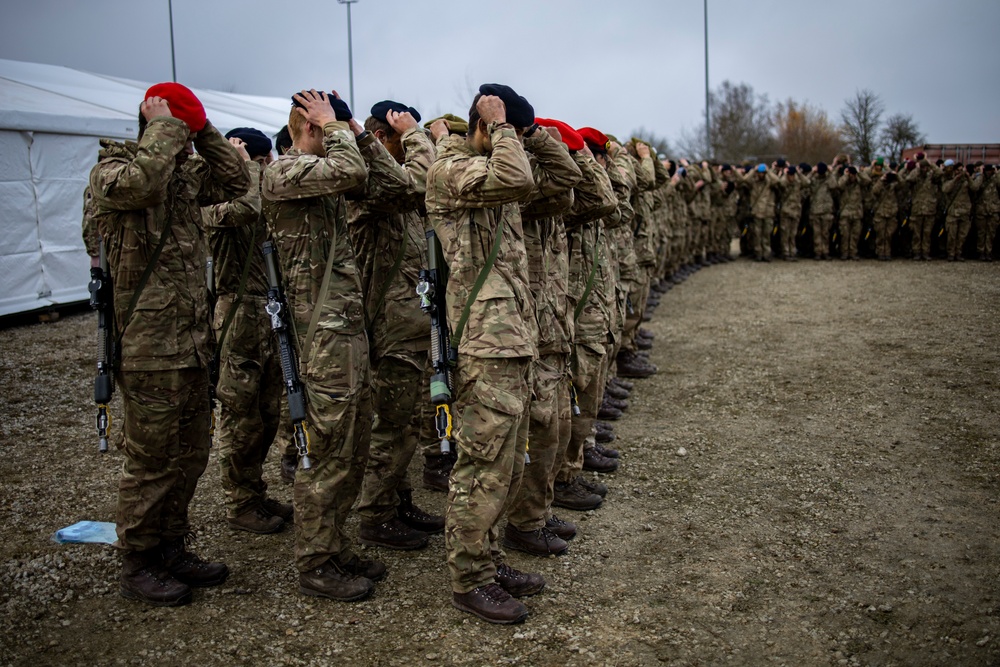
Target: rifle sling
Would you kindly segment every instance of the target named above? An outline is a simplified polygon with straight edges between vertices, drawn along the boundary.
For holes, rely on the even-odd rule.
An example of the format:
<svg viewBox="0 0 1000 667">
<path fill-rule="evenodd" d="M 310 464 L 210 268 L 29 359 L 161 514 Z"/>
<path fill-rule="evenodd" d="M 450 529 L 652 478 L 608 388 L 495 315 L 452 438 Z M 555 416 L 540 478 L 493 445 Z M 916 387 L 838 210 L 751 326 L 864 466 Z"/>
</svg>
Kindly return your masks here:
<svg viewBox="0 0 1000 667">
<path fill-rule="evenodd" d="M 170 231 L 168 223 L 163 230 L 151 257 L 132 294 L 123 324 L 122 328 L 117 337 L 117 342 L 119 349 L 126 330 L 130 322 L 135 310 L 142 292 L 153 272 L 164 247 Z"/>
<path fill-rule="evenodd" d="M 372 319 L 380 311 L 393 281 L 400 269 L 404 258 L 408 243 L 408 233 L 404 227 L 401 243 L 393 264 L 384 281 L 374 308 L 371 313 Z M 369 329 L 372 321 L 368 321 Z"/>
<path fill-rule="evenodd" d="M 328 296 L 337 241 L 336 224 L 332 226 L 331 242 L 329 246 L 327 263 L 318 298 L 314 305 L 312 316 L 309 323 L 303 347 L 301 362 L 308 363 L 311 348 L 316 331 L 318 327 L 320 314 Z M 329 221 L 324 208 L 324 217 L 328 223 Z M 340 205 L 338 200 L 337 207 L 338 211 Z"/>
<path fill-rule="evenodd" d="M 504 221 L 501 217 L 498 225 L 494 242 L 490 253 L 471 291 L 464 307 L 459 321 L 451 339 L 451 347 L 457 350 L 461 340 L 464 329 L 470 315 L 472 305 L 485 283 L 498 255 L 502 240 L 504 228 Z"/>
<path fill-rule="evenodd" d="M 253 228 L 253 233 L 245 259 L 237 292 L 230 309 L 222 325 L 216 345 L 214 360 L 217 373 L 222 347 L 228 330 L 244 295 L 252 258 L 256 243 L 255 244 L 260 221 L 260 216 Z"/>
<path fill-rule="evenodd" d="M 594 285 L 597 270 L 599 262 L 599 250 L 601 235 L 601 228 L 598 227 L 595 237 L 594 256 L 586 285 L 583 293 L 574 311 L 574 321 L 578 320 L 585 306 Z M 581 239 L 581 251 L 583 247 Z"/>
</svg>

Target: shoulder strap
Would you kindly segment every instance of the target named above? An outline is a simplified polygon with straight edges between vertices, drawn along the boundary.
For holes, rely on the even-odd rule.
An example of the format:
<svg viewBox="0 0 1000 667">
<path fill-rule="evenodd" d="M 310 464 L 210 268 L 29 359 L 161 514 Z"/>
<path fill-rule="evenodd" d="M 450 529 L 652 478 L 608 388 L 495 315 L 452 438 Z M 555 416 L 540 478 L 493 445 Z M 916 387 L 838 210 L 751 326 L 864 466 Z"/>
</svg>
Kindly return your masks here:
<svg viewBox="0 0 1000 667">
<path fill-rule="evenodd" d="M 598 226 L 595 238 L 594 252 L 594 256 L 585 289 L 574 311 L 574 322 L 578 319 L 582 312 L 593 288 L 599 263 L 601 230 Z"/>
<path fill-rule="evenodd" d="M 451 339 L 451 345 L 453 349 L 457 349 L 461 340 L 464 329 L 470 315 L 471 308 L 483 286 L 495 262 L 501 245 L 504 228 L 504 222 L 502 216 L 499 222 L 491 252 L 482 268 L 464 307 L 459 321 Z"/>
<path fill-rule="evenodd" d="M 404 258 L 408 243 L 408 230 L 404 227 L 401 243 L 393 264 L 384 281 L 374 308 L 370 314 L 370 318 L 374 318 L 381 309 L 393 281 L 399 271 Z M 367 326 L 371 327 L 371 321 L 369 321 Z"/>
<path fill-rule="evenodd" d="M 158 242 L 143 273 L 140 277 L 138 282 L 132 294 L 121 329 L 118 333 L 118 340 L 119 350 L 125 332 L 130 322 L 142 292 L 153 272 L 164 247 L 169 233 L 169 223 L 167 223 L 162 231 Z"/>
<path fill-rule="evenodd" d="M 260 223 L 260 217 L 253 228 L 253 232 L 245 259 L 237 292 L 230 309 L 222 325 L 216 345 L 215 357 L 217 362 L 228 330 L 244 295 L 252 258 L 256 243 L 256 239 Z"/>
<path fill-rule="evenodd" d="M 314 305 L 311 319 L 307 331 L 302 353 L 302 360 L 307 361 L 310 356 L 311 347 L 319 322 L 320 312 L 328 297 L 337 240 L 337 229 L 336 220 L 332 226 L 332 231 L 324 277 L 321 286 L 317 301 Z M 335 210 L 339 210 L 339 198 Z M 324 209 L 324 216 L 326 219 L 326 213 Z"/>
</svg>

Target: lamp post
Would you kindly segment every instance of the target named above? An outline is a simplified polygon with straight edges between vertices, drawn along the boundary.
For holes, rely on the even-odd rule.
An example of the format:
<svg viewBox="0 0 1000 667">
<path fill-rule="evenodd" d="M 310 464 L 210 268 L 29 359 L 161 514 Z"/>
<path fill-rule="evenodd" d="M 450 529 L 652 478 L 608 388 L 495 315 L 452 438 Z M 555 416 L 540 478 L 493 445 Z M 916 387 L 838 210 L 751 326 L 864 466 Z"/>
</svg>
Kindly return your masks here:
<svg viewBox="0 0 1000 667">
<path fill-rule="evenodd" d="M 172 77 L 173 82 L 177 82 L 176 71 L 174 36 L 174 31 L 172 13 L 172 0 L 168 0 L 168 10 L 170 29 L 170 43 L 171 55 Z"/>
<path fill-rule="evenodd" d="M 349 74 L 349 93 L 350 105 L 353 110 L 354 106 L 353 64 L 352 33 L 351 10 L 351 5 L 359 0 L 337 0 L 339 4 L 346 5 L 347 10 L 348 42 Z"/>
<path fill-rule="evenodd" d="M 707 158 L 712 158 L 710 114 L 709 70 L 708 30 L 708 17 L 707 0 L 704 0 L 704 32 L 705 54 L 705 106 L 706 128 L 706 149 L 708 153 Z"/>
</svg>

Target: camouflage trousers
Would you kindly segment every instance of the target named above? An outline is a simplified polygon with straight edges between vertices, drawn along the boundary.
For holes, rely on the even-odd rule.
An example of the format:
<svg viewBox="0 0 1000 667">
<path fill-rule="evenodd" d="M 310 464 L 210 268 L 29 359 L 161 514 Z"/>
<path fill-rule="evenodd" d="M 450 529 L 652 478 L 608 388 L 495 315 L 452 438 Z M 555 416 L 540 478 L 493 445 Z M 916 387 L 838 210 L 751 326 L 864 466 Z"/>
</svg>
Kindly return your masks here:
<svg viewBox="0 0 1000 667">
<path fill-rule="evenodd" d="M 779 229 L 783 257 L 795 257 L 797 253 L 796 250 L 796 245 L 799 223 L 801 216 L 797 215 L 791 216 L 783 216 L 780 218 Z"/>
<path fill-rule="evenodd" d="M 636 280 L 631 283 L 628 298 L 632 308 L 626 312 L 621 340 L 621 347 L 627 350 L 635 351 L 635 337 L 646 309 L 646 303 L 649 296 L 652 277 L 656 266 L 642 265 L 639 269 L 639 274 Z"/>
<path fill-rule="evenodd" d="M 839 233 L 841 248 L 841 258 L 846 259 L 858 258 L 858 246 L 861 233 L 861 218 L 853 216 L 849 216 L 841 215 L 839 222 Z"/>
<path fill-rule="evenodd" d="M 233 518 L 252 509 L 266 498 L 267 484 L 262 477 L 262 468 L 279 428 L 283 398 L 283 377 L 269 320 L 264 311 L 265 298 L 244 295 L 231 321 L 221 347 L 219 377 L 216 392 L 220 405 L 217 433 L 222 486 L 226 496 L 227 516 Z M 217 336 L 233 304 L 233 295 L 223 295 L 216 301 L 215 330 Z"/>
<path fill-rule="evenodd" d="M 199 478 L 206 468 L 209 455 L 211 422 L 208 375 L 203 367 L 176 370 L 119 372 L 117 378 L 124 404 L 123 451 L 125 460 L 119 485 L 116 515 L 118 546 L 126 551 L 143 551 L 184 536 L 190 531 L 188 511 Z"/>
<path fill-rule="evenodd" d="M 977 240 L 977 251 L 982 255 L 991 257 L 993 252 L 993 244 L 1000 221 L 1000 215 L 994 214 L 982 214 L 976 216 Z"/>
<path fill-rule="evenodd" d="M 896 216 L 876 215 L 873 221 L 877 257 L 887 257 L 891 256 L 891 249 L 892 235 L 895 230 Z"/>
<path fill-rule="evenodd" d="M 301 573 L 317 568 L 333 556 L 346 561 L 353 555 L 350 538 L 344 533 L 347 518 L 359 492 L 368 455 L 372 421 L 372 401 L 367 337 L 364 333 L 350 335 L 319 329 L 302 377 L 305 384 L 310 434 L 310 455 L 312 466 L 308 471 L 299 467 L 295 479 L 293 497 L 296 533 L 295 548 L 296 567 Z"/>
<path fill-rule="evenodd" d="M 576 478 L 582 471 L 585 448 L 590 449 L 595 446 L 594 425 L 603 398 L 609 365 L 609 358 L 604 345 L 578 342 L 573 347 L 570 364 L 580 415 L 572 415 L 570 443 L 564 458 L 558 463 L 557 482 L 566 483 Z"/>
<path fill-rule="evenodd" d="M 528 435 L 528 451 L 530 461 L 525 465 L 521 483 L 508 512 L 508 522 L 518 530 L 530 531 L 543 527 L 550 516 L 557 465 L 564 457 L 570 441 L 571 425 L 571 388 L 568 366 L 568 355 L 562 354 L 543 355 L 534 364 Z"/>
<path fill-rule="evenodd" d="M 947 236 L 947 253 L 949 258 L 957 258 L 961 256 L 964 243 L 971 229 L 971 221 L 970 214 L 961 212 L 953 214 L 949 213 L 946 218 L 945 223 L 945 228 Z"/>
<path fill-rule="evenodd" d="M 458 456 L 450 477 L 445 534 L 447 557 L 453 592 L 464 593 L 495 581 L 496 565 L 504 556 L 499 543 L 499 522 L 517 493 L 523 471 L 529 424 L 530 380 L 531 360 L 526 358 L 482 358 L 460 356 L 455 375 L 456 395 L 453 405 L 454 428 L 453 436 Z"/>
<path fill-rule="evenodd" d="M 912 252 L 915 257 L 929 257 L 931 250 L 931 236 L 935 221 L 935 215 L 931 215 L 911 214 L 908 221 L 912 231 Z"/>
<path fill-rule="evenodd" d="M 427 397 L 430 375 L 427 354 L 415 352 L 407 356 L 403 353 L 382 357 L 373 366 L 373 404 L 375 415 L 371 436 L 370 454 L 365 471 L 358 508 L 363 521 L 379 525 L 396 516 L 396 508 L 399 503 L 398 491 L 411 490 L 407 469 L 419 444 L 434 440 L 432 424 L 432 409 Z"/>
<path fill-rule="evenodd" d="M 769 218 L 754 217 L 748 231 L 749 238 L 748 243 L 752 254 L 755 259 L 768 258 L 770 255 L 771 246 L 770 242 L 773 220 Z"/>
<path fill-rule="evenodd" d="M 816 213 L 809 216 L 811 226 L 813 231 L 814 251 L 816 257 L 820 258 L 829 256 L 829 246 L 830 232 L 833 222 L 833 213 Z"/>
</svg>

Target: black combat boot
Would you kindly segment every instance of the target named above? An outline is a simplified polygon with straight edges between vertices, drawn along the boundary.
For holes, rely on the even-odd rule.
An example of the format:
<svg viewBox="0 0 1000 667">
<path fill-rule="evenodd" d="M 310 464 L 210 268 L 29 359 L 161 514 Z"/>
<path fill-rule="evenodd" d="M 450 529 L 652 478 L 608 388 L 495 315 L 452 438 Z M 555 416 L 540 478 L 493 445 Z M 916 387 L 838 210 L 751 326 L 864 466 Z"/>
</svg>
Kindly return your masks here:
<svg viewBox="0 0 1000 667">
<path fill-rule="evenodd" d="M 290 484 L 294 483 L 298 464 L 298 458 L 296 454 L 282 454 L 280 461 L 280 475 L 283 481 Z"/>
<path fill-rule="evenodd" d="M 571 522 L 563 520 L 553 514 L 546 521 L 545 527 L 552 533 L 567 541 L 571 540 L 577 535 L 577 528 L 575 524 Z"/>
<path fill-rule="evenodd" d="M 612 383 L 627 390 L 631 392 L 634 388 L 634 383 L 630 381 L 617 377 L 611 379 Z"/>
<path fill-rule="evenodd" d="M 583 470 L 605 473 L 615 472 L 620 465 L 617 459 L 604 456 L 597 451 L 596 448 L 584 448 L 584 453 Z"/>
<path fill-rule="evenodd" d="M 210 587 L 220 585 L 229 577 L 229 569 L 224 563 L 206 561 L 187 549 L 185 543 L 185 538 L 181 537 L 167 542 L 160 546 L 164 565 L 174 578 L 192 587 Z"/>
<path fill-rule="evenodd" d="M 627 400 L 615 398 L 611 396 L 606 392 L 603 400 L 606 404 L 619 410 L 623 412 L 627 410 L 629 406 Z"/>
<path fill-rule="evenodd" d="M 522 572 L 502 562 L 496 565 L 496 581 L 506 592 L 515 597 L 524 597 L 534 595 L 541 591 L 547 583 L 540 574 Z"/>
<path fill-rule="evenodd" d="M 267 496 L 261 503 L 262 509 L 274 516 L 278 516 L 288 523 L 294 520 L 294 506 L 290 503 L 283 503 Z"/>
<path fill-rule="evenodd" d="M 472 614 L 491 623 L 502 624 L 512 624 L 524 622 L 528 615 L 528 610 L 522 603 L 515 599 L 497 583 L 490 583 L 465 593 L 453 593 L 453 606 L 458 609 Z"/>
<path fill-rule="evenodd" d="M 598 412 L 597 417 L 602 420 L 615 421 L 621 418 L 622 414 L 622 411 L 610 405 L 605 400 L 602 404 Z"/>
<path fill-rule="evenodd" d="M 616 459 L 620 458 L 620 454 L 618 450 L 609 447 L 605 447 L 598 437 L 594 450 L 599 454 L 607 458 Z M 613 433 L 612 438 L 613 440 Z"/>
<path fill-rule="evenodd" d="M 608 492 L 608 488 L 606 484 L 599 482 L 590 480 L 582 475 L 579 475 L 573 482 L 585 491 L 596 495 L 602 498 L 606 497 Z"/>
<path fill-rule="evenodd" d="M 603 502 L 603 498 L 599 495 L 589 492 L 578 483 L 579 477 L 570 482 L 555 482 L 554 491 L 553 506 L 579 511 L 596 510 Z"/>
<path fill-rule="evenodd" d="M 126 598 L 138 600 L 154 606 L 179 606 L 189 604 L 192 599 L 192 592 L 189 586 L 173 577 L 163 565 L 161 553 L 159 547 L 140 552 L 133 551 L 124 553 L 120 581 L 120 594 Z"/>
<path fill-rule="evenodd" d="M 599 429 L 595 431 L 595 440 L 598 446 L 611 443 L 616 439 L 616 436 L 612 430 L 601 430 Z"/>
<path fill-rule="evenodd" d="M 443 516 L 433 515 L 423 511 L 412 502 L 412 490 L 398 490 L 398 496 L 401 502 L 397 508 L 397 517 L 409 527 L 427 534 L 434 534 L 443 532 L 445 525 L 445 520 Z"/>
<path fill-rule="evenodd" d="M 451 470 L 458 456 L 455 453 L 449 452 L 448 454 L 432 456 L 425 456 L 425 460 L 423 474 L 423 485 L 428 489 L 447 493 L 449 490 L 449 479 Z"/>
<path fill-rule="evenodd" d="M 508 548 L 539 556 L 559 555 L 565 553 L 568 549 L 567 542 L 544 527 L 528 531 L 521 531 L 509 524 L 505 528 L 503 545 Z"/>
<path fill-rule="evenodd" d="M 629 398 L 631 392 L 624 388 L 609 382 L 606 387 L 605 394 L 614 398 L 624 400 Z"/>
<path fill-rule="evenodd" d="M 394 517 L 380 524 L 373 524 L 362 520 L 359 532 L 359 542 L 369 546 L 379 546 L 395 550 L 414 550 L 426 547 L 428 543 L 428 537 L 426 533 L 412 528 L 398 518 Z"/>
<path fill-rule="evenodd" d="M 646 361 L 636 354 L 626 350 L 622 350 L 618 355 L 616 360 L 617 364 L 617 372 L 621 377 L 630 378 L 647 378 L 657 373 L 658 369 L 653 365 Z"/>
<path fill-rule="evenodd" d="M 653 346 L 653 343 L 651 339 L 649 339 L 637 336 L 634 341 L 636 348 L 640 350 L 651 350 Z"/>
</svg>

